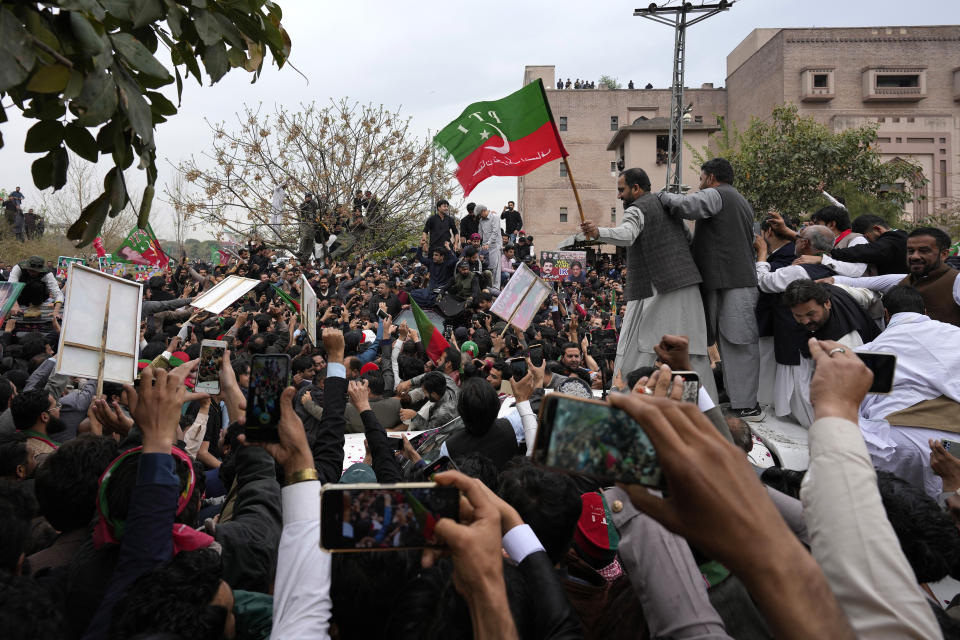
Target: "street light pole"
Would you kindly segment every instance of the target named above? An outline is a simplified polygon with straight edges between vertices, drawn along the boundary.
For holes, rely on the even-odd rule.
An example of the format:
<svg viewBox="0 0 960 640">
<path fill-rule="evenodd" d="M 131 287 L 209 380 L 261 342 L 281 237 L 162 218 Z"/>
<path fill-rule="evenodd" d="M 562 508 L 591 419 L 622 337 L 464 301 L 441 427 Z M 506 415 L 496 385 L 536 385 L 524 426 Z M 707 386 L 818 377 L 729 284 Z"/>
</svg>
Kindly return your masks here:
<svg viewBox="0 0 960 640">
<path fill-rule="evenodd" d="M 658 7 L 656 3 L 652 3 L 646 8 L 635 9 L 634 16 L 639 16 L 674 28 L 675 38 L 671 95 L 671 112 L 668 145 L 668 159 L 666 171 L 666 188 L 668 192 L 681 193 L 683 133 L 683 117 L 689 109 L 684 106 L 683 92 L 684 88 L 685 44 L 687 28 L 731 7 L 736 0 L 721 0 L 716 4 L 703 4 L 695 6 L 690 2 L 682 2 L 678 5 Z M 688 19 L 689 14 L 698 16 Z M 672 17 L 666 16 L 673 13 Z"/>
</svg>

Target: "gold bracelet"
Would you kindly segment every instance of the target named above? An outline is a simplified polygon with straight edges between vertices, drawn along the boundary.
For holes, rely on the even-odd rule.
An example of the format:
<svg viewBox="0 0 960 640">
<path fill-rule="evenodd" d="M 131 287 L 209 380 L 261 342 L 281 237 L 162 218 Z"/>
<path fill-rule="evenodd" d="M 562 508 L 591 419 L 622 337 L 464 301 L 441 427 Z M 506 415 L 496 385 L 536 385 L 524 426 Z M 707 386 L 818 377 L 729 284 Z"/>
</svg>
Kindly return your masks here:
<svg viewBox="0 0 960 640">
<path fill-rule="evenodd" d="M 315 468 L 305 468 L 287 475 L 286 482 L 287 486 L 297 483 L 307 481 L 318 480 L 319 478 L 318 474 Z"/>
</svg>

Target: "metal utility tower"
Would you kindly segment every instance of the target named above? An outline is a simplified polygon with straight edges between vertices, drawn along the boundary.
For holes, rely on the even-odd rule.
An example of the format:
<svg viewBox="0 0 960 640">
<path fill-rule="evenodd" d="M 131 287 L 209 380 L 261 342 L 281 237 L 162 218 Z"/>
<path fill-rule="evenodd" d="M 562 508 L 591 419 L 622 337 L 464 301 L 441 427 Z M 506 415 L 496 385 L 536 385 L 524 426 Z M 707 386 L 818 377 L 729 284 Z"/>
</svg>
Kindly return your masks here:
<svg viewBox="0 0 960 640">
<path fill-rule="evenodd" d="M 681 193 L 683 116 L 688 112 L 689 107 L 685 107 L 683 98 L 686 28 L 732 7 L 736 0 L 721 0 L 716 4 L 702 4 L 695 6 L 690 2 L 682 2 L 678 5 L 658 7 L 656 3 L 652 3 L 646 8 L 635 9 L 634 16 L 639 16 L 675 28 L 675 45 L 674 50 L 670 126 L 668 144 L 668 158 L 666 178 L 666 187 L 669 192 Z M 665 17 L 671 13 L 673 17 Z"/>
</svg>

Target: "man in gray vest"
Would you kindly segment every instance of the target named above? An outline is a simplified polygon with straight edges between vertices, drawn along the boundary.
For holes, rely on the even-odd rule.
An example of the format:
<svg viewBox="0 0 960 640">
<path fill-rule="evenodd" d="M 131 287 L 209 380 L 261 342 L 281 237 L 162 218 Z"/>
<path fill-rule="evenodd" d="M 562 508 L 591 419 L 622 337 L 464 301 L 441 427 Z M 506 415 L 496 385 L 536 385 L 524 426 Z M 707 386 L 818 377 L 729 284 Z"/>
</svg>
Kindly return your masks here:
<svg viewBox="0 0 960 640">
<path fill-rule="evenodd" d="M 668 213 L 681 218 L 696 221 L 692 250 L 693 257 L 703 279 L 701 289 L 707 324 L 708 343 L 716 342 L 721 356 L 724 381 L 731 408 L 736 416 L 749 421 L 763 420 L 764 415 L 757 402 L 759 378 L 759 335 L 755 312 L 758 294 L 753 243 L 754 213 L 750 204 L 732 185 L 734 178 L 733 168 L 727 160 L 715 157 L 702 165 L 700 191 L 686 196 L 663 192 L 658 195 Z"/>
<path fill-rule="evenodd" d="M 643 169 L 633 168 L 621 173 L 618 179 L 618 196 L 625 208 L 622 224 L 615 228 L 600 228 L 590 219 L 582 224 L 580 238 L 595 239 L 618 246 L 627 246 L 627 280 L 624 293 L 627 304 L 617 348 L 615 367 L 624 376 L 639 367 L 653 365 L 657 358 L 654 348 L 666 334 L 688 335 L 691 365 L 699 374 L 702 385 L 716 401 L 716 390 L 707 352 L 706 325 L 699 287 L 701 277 L 692 257 L 685 228 L 681 220 L 667 215 L 657 197 L 650 192 L 650 181 Z"/>
</svg>

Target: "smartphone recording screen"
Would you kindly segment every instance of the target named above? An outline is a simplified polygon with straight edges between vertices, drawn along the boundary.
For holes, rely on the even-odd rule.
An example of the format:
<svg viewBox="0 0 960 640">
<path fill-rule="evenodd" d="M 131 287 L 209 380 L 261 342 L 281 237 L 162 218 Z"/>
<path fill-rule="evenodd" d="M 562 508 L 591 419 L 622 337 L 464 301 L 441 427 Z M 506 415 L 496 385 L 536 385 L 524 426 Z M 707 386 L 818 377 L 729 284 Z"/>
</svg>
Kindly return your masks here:
<svg viewBox="0 0 960 640">
<path fill-rule="evenodd" d="M 869 352 L 857 352 L 857 355 L 874 374 L 874 378 L 868 393 L 883 394 L 891 393 L 893 386 L 896 367 L 896 355 L 891 353 Z"/>
<path fill-rule="evenodd" d="M 536 461 L 546 466 L 592 477 L 603 482 L 621 482 L 660 487 L 662 475 L 655 449 L 640 424 L 625 412 L 601 402 L 554 394 L 544 399 L 541 431 L 545 437 L 538 433 L 534 456 Z"/>
<path fill-rule="evenodd" d="M 438 545 L 432 542 L 434 527 L 440 519 L 446 517 L 459 521 L 459 490 L 454 487 L 443 487 L 421 483 L 419 487 L 360 485 L 332 485 L 323 491 L 321 499 L 321 547 L 333 551 L 358 551 L 415 549 Z"/>
<path fill-rule="evenodd" d="M 277 427 L 280 417 L 280 397 L 289 380 L 290 359 L 285 353 L 274 355 L 255 355 L 251 361 L 250 384 L 248 391 L 245 433 L 250 440 L 278 440 Z"/>
<path fill-rule="evenodd" d="M 205 382 L 218 381 L 224 353 L 224 349 L 219 347 L 202 346 L 200 356 L 200 363 L 198 373 L 198 382 Z"/>
</svg>

